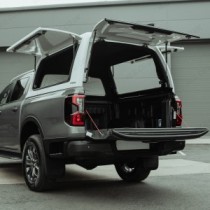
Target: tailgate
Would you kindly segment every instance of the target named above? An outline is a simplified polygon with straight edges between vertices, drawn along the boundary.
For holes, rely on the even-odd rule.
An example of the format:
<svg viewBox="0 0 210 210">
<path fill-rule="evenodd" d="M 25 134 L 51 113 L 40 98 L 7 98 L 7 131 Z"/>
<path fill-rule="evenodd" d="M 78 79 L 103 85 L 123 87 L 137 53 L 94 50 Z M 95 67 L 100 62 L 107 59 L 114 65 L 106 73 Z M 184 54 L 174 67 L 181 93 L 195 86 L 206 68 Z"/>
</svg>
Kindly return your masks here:
<svg viewBox="0 0 210 210">
<path fill-rule="evenodd" d="M 204 135 L 208 132 L 208 128 L 116 128 L 111 130 L 110 135 L 116 139 L 127 140 L 133 140 L 145 142 L 157 142 L 168 141 L 185 140 L 198 138 Z"/>
</svg>

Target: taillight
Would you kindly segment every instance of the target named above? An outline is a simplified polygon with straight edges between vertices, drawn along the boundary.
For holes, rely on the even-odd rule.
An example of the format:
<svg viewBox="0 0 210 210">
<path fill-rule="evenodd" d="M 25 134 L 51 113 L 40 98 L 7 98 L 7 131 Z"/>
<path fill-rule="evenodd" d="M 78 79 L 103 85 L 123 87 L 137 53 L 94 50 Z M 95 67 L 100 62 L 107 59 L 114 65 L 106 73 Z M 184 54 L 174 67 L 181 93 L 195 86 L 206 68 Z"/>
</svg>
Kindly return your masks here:
<svg viewBox="0 0 210 210">
<path fill-rule="evenodd" d="M 83 113 L 75 112 L 77 113 L 73 113 L 71 116 L 71 125 L 76 126 L 84 126 L 85 122 L 84 124 L 84 113 Z"/>
<path fill-rule="evenodd" d="M 76 126 L 84 126 L 85 124 L 84 104 L 84 100 L 85 96 L 83 95 L 73 95 L 72 97 L 66 98 L 65 105 L 65 120 L 69 125 Z"/>
<path fill-rule="evenodd" d="M 183 117 L 182 112 L 182 101 L 180 99 L 176 99 L 177 108 L 176 115 L 176 126 L 181 126 L 182 124 Z"/>
</svg>

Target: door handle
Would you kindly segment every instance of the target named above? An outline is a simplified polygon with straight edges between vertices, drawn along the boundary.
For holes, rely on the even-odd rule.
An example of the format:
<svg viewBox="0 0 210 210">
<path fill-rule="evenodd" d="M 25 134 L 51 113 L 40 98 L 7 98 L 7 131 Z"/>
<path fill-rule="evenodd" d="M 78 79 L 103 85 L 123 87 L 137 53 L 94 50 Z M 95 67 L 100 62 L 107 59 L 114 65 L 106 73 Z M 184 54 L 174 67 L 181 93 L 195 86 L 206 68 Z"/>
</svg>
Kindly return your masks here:
<svg viewBox="0 0 210 210">
<path fill-rule="evenodd" d="M 18 110 L 18 107 L 13 107 L 12 111 L 15 112 L 19 111 Z"/>
</svg>

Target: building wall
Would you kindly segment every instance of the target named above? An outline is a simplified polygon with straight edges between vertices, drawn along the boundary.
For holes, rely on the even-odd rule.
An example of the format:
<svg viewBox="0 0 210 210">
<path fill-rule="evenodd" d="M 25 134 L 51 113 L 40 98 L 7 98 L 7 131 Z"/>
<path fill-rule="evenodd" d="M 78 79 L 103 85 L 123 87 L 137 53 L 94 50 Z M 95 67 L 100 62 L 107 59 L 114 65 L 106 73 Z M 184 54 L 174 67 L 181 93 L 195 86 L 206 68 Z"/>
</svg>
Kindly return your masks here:
<svg viewBox="0 0 210 210">
<path fill-rule="evenodd" d="M 79 5 L 70 5 L 47 8 L 31 8 L 27 10 L 24 9 L 16 11 L 0 11 L 0 47 L 9 46 L 33 30 L 38 27 L 51 27 L 74 32 L 80 34 L 91 30 L 98 21 L 104 18 L 110 18 L 128 21 L 143 24 L 154 23 L 155 26 L 175 30 L 200 36 L 201 40 L 199 45 L 195 43 L 188 44 L 184 44 L 187 52 L 178 54 L 172 55 L 171 59 L 172 67 L 172 72 L 175 82 L 177 94 L 183 99 L 185 120 L 188 126 L 196 125 L 205 126 L 210 128 L 210 116 L 209 109 L 210 101 L 206 99 L 210 88 L 208 80 L 210 80 L 208 58 L 210 33 L 210 1 L 188 1 L 180 0 L 174 1 L 170 0 L 160 1 L 156 0 L 146 1 L 141 0 L 137 1 L 123 1 L 110 5 L 106 3 L 98 5 L 92 4 L 83 6 Z M 33 56 L 14 55 L 6 53 L 2 50 L 0 53 L 0 90 L 6 85 L 10 79 L 20 73 L 33 68 Z M 201 68 L 203 76 L 199 76 Z"/>
<path fill-rule="evenodd" d="M 210 38 L 210 15 L 209 11 L 210 5 L 209 1 L 169 1 L 173 3 L 169 3 L 165 1 L 166 3 L 152 3 L 154 4 L 139 3 L 128 5 L 101 6 L 87 7 L 74 7 L 58 8 L 31 10 L 0 12 L 0 32 L 1 36 L 0 41 L 0 46 L 8 46 L 28 33 L 39 26 L 46 27 L 50 27 L 73 31 L 79 34 L 91 30 L 98 21 L 104 18 L 111 18 L 139 23 L 153 23 L 158 27 L 162 27 L 198 35 L 204 38 Z"/>
<path fill-rule="evenodd" d="M 18 54 L 9 53 L 1 52 L 0 50 L 0 93 L 7 84 L 8 86 L 9 81 L 13 78 L 22 73 L 29 70 L 33 69 L 33 64 L 34 58 L 31 56 L 24 55 Z"/>
<path fill-rule="evenodd" d="M 181 44 L 180 46 L 184 45 L 185 49 L 183 52 L 175 53 L 172 57 L 172 73 L 175 84 L 176 90 L 176 94 L 182 99 L 183 105 L 184 125 L 196 127 L 197 126 L 210 128 L 210 92 L 209 94 L 210 86 L 210 64 L 209 60 L 210 56 L 210 42 L 205 42 L 201 43 L 189 43 Z"/>
</svg>

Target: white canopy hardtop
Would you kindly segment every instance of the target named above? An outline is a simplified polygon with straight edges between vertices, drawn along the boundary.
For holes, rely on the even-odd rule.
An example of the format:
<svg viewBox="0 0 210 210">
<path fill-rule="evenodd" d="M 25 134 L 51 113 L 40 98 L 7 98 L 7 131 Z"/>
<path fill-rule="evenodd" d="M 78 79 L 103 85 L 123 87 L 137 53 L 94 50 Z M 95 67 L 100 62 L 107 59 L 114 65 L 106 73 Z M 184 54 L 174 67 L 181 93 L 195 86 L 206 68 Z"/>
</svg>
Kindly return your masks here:
<svg viewBox="0 0 210 210">
<path fill-rule="evenodd" d="M 72 45 L 75 41 L 76 40 L 80 40 L 81 38 L 79 35 L 66 31 L 55 29 L 47 28 L 43 28 L 39 27 L 7 49 L 8 52 L 15 52 L 29 54 L 39 56 L 45 56 L 51 54 L 67 47 L 68 46 Z"/>
<path fill-rule="evenodd" d="M 147 45 L 155 46 L 156 45 L 161 45 L 168 42 L 178 41 L 178 40 L 194 38 L 199 38 L 199 37 L 188 34 L 178 32 L 174 31 L 157 28 L 149 25 L 142 25 L 138 24 L 119 21 L 107 19 L 104 19 L 97 24 L 94 29 L 95 33 L 95 35 L 97 38 L 109 40 L 114 41 L 130 43 L 136 44 Z"/>
<path fill-rule="evenodd" d="M 108 19 L 104 19 L 97 24 L 94 28 L 92 36 L 96 39 L 103 39 L 118 42 L 135 44 L 142 45 L 152 45 L 150 46 L 162 45 L 165 43 L 186 39 L 195 38 L 199 38 L 199 37 L 188 34 L 178 32 L 174 31 L 157 28 L 149 25 L 143 25 L 113 20 Z M 56 29 L 46 28 L 38 28 L 17 42 L 7 49 L 8 52 L 16 52 L 35 55 L 38 56 L 46 56 L 65 48 L 73 44 L 76 40 L 80 40 L 81 38 L 79 35 L 66 31 Z"/>
</svg>

